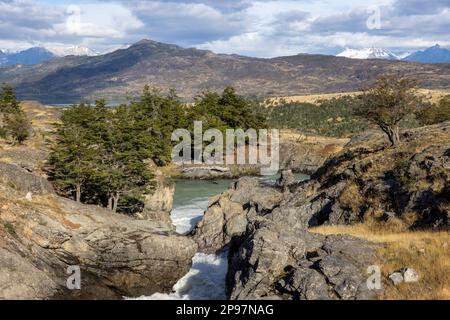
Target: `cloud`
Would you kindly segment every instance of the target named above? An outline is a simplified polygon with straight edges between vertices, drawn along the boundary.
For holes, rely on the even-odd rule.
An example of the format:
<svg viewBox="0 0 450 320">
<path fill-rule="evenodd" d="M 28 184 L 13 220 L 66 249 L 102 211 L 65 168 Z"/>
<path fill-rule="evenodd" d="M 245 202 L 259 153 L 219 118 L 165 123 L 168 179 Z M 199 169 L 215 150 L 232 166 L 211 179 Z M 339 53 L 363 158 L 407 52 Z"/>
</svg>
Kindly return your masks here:
<svg viewBox="0 0 450 320">
<path fill-rule="evenodd" d="M 92 4 L 70 5 L 65 9 L 66 17 L 65 21 L 54 25 L 55 32 L 60 35 L 71 35 L 79 37 L 96 38 L 125 38 L 128 33 L 140 28 L 145 24 L 137 18 L 129 9 L 119 4 L 111 3 L 102 3 L 100 4 Z"/>
<path fill-rule="evenodd" d="M 344 0 L 184 0 L 85 0 L 74 6 L 63 5 L 53 0 L 0 0 L 0 46 L 22 46 L 40 43 L 52 43 L 85 45 L 100 51 L 110 49 L 122 44 L 132 43 L 144 38 L 190 47 L 194 46 L 224 53 L 236 53 L 266 57 L 304 52 L 334 54 L 346 47 L 385 47 L 389 49 L 402 50 L 420 49 L 436 43 L 447 45 L 450 38 L 450 2 L 446 0 L 430 0 L 425 4 L 420 0 L 356 0 L 351 2 Z M 367 22 L 374 9 L 379 9 L 381 28 L 369 28 Z"/>
</svg>

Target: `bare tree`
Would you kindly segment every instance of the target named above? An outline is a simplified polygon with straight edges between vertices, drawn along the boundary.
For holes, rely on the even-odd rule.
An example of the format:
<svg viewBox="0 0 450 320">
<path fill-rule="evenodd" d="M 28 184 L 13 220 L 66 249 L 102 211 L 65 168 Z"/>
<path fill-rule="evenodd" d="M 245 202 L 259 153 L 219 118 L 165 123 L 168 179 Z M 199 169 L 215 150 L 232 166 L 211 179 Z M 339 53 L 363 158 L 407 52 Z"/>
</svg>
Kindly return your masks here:
<svg viewBox="0 0 450 320">
<path fill-rule="evenodd" d="M 392 146 L 396 146 L 400 141 L 399 128 L 399 124 L 407 115 L 411 115 L 420 110 L 423 104 L 423 98 L 417 93 L 416 86 L 416 81 L 395 75 L 389 75 L 380 77 L 373 86 L 363 90 L 363 93 L 358 97 L 355 108 L 355 114 L 362 117 L 379 126 L 382 131 L 387 135 Z"/>
</svg>

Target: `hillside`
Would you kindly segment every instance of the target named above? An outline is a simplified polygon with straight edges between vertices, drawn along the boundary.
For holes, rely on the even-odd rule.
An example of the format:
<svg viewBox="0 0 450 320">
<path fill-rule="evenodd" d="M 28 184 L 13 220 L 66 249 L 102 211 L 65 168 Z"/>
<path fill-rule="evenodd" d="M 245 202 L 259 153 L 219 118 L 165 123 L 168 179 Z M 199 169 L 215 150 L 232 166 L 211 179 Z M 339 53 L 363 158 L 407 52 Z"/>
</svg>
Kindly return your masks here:
<svg viewBox="0 0 450 320">
<path fill-rule="evenodd" d="M 450 50 L 449 50 L 438 45 L 436 45 L 423 51 L 419 51 L 414 53 L 410 55 L 403 60 L 408 61 L 426 63 L 444 63 L 450 61 Z"/>
<path fill-rule="evenodd" d="M 32 99 L 47 103 L 70 103 L 85 99 L 94 99 L 101 96 L 114 101 L 123 99 L 126 93 L 133 95 L 141 91 L 145 83 L 164 89 L 175 88 L 183 99 L 190 100 L 200 91 L 208 89 L 219 90 L 229 85 L 235 86 L 241 94 L 261 96 L 287 96 L 300 94 L 325 93 L 357 90 L 365 83 L 386 72 L 398 72 L 411 75 L 421 80 L 421 86 L 427 88 L 450 88 L 450 64 L 442 64 L 436 65 L 394 61 L 374 60 L 356 60 L 331 56 L 301 54 L 293 56 L 264 59 L 232 55 L 215 54 L 209 51 L 181 47 L 148 40 L 143 40 L 130 47 L 101 56 L 89 57 L 66 57 L 53 60 L 39 65 L 2 68 L 0 72 L 0 82 L 8 82 L 15 86 L 21 99 Z"/>
</svg>

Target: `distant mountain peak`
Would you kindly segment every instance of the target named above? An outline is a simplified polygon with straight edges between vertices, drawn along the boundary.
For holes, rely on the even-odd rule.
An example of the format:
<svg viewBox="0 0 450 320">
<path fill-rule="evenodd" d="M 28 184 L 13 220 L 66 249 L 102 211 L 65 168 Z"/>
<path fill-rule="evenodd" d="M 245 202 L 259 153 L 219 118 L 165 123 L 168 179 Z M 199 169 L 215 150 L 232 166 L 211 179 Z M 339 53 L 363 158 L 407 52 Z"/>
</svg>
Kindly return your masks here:
<svg viewBox="0 0 450 320">
<path fill-rule="evenodd" d="M 174 44 L 170 44 L 164 43 L 149 39 L 143 39 L 130 46 L 131 47 L 129 48 L 146 46 L 151 47 L 168 48 L 177 49 L 181 49 L 183 48 L 179 46 Z"/>
<path fill-rule="evenodd" d="M 95 56 L 100 54 L 100 53 L 89 48 L 79 45 L 49 45 L 44 47 L 55 55 L 59 57 L 68 56 L 70 55 L 75 56 Z"/>
<path fill-rule="evenodd" d="M 380 48 L 364 48 L 358 49 L 346 48 L 344 51 L 337 55 L 339 57 L 344 57 L 354 59 L 380 59 L 395 60 L 399 60 L 399 57 L 392 52 L 386 49 Z"/>
<path fill-rule="evenodd" d="M 1 58 L 0 61 L 0 65 L 29 65 L 38 64 L 55 58 L 54 54 L 45 48 L 41 47 L 33 47 L 25 50 L 16 52 L 12 51 L 2 50 L 2 54 L 0 54 Z"/>
<path fill-rule="evenodd" d="M 422 51 L 416 52 L 406 57 L 404 60 L 408 61 L 426 63 L 450 63 L 450 50 L 440 46 L 441 45 L 437 44 L 433 46 Z"/>
</svg>

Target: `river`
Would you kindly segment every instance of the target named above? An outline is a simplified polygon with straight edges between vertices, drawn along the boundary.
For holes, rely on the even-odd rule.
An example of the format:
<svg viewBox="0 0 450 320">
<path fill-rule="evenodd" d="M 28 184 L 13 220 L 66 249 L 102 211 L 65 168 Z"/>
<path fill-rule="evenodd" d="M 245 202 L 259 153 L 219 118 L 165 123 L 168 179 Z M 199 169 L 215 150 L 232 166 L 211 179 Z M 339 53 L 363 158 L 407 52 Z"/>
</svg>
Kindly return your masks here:
<svg viewBox="0 0 450 320">
<path fill-rule="evenodd" d="M 222 300 L 226 299 L 225 288 L 225 282 L 227 270 L 227 254 L 225 251 L 222 255 L 198 253 L 194 256 L 192 266 L 189 272 L 174 285 L 173 292 L 168 294 L 156 293 L 150 296 L 144 296 L 136 299 L 143 300 Z M 180 180 L 176 182 L 174 198 L 174 207 L 171 215 L 172 221 L 175 226 L 178 233 L 184 235 L 190 232 L 201 219 L 204 212 L 207 208 L 209 198 L 213 196 L 221 193 L 228 189 L 233 182 L 232 180 L 202 181 Z M 270 183 L 275 183 L 277 176 L 266 177 L 261 179 Z M 308 179 L 308 175 L 296 174 L 296 178 L 300 181 Z"/>
</svg>

